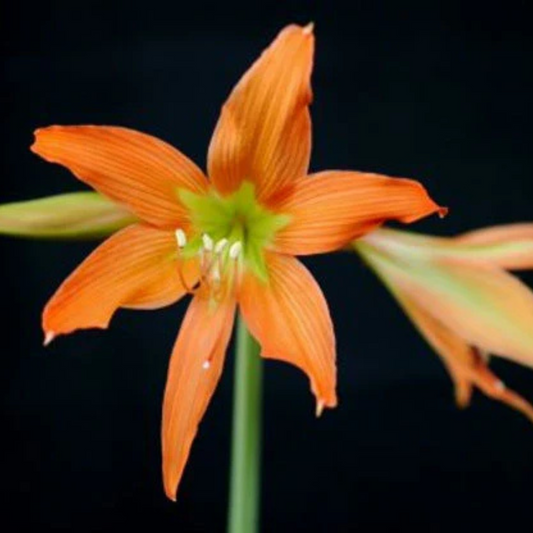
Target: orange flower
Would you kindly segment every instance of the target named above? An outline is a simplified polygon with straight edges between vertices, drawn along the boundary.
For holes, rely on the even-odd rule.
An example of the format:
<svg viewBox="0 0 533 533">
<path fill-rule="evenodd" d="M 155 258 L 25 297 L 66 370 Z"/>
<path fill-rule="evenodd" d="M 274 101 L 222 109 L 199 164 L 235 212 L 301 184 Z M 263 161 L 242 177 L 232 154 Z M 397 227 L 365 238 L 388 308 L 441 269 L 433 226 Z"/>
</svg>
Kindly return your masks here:
<svg viewBox="0 0 533 533">
<path fill-rule="evenodd" d="M 474 231 L 455 238 L 439 238 L 388 229 L 380 229 L 353 244 L 356 249 L 381 278 L 420 332 L 441 357 L 455 384 L 456 402 L 462 408 L 469 404 L 473 387 L 477 387 L 487 395 L 503 402 L 520 411 L 533 421 L 533 406 L 506 386 L 488 369 L 489 353 L 500 356 L 533 368 L 533 293 L 517 278 L 505 271 L 533 268 L 533 224 L 515 224 Z"/>
<path fill-rule="evenodd" d="M 287 26 L 236 86 L 223 108 L 207 154 L 209 181 L 196 165 L 174 148 L 151 136 L 118 127 L 76 126 L 68 127 L 54 126 L 37 131 L 32 150 L 50 162 L 59 163 L 70 169 L 78 178 L 138 216 L 142 220 L 107 239 L 62 285 L 44 309 L 43 325 L 47 341 L 80 328 L 106 327 L 117 308 L 152 309 L 171 304 L 187 293 L 194 294 L 172 353 L 164 402 L 162 435 L 164 484 L 167 495 L 173 499 L 198 427 L 220 377 L 237 303 L 251 332 L 262 346 L 262 356 L 287 361 L 306 372 L 317 400 L 317 413 L 336 404 L 335 339 L 327 304 L 314 278 L 294 256 L 336 250 L 390 218 L 408 223 L 435 212 L 443 213 L 418 182 L 365 173 L 329 171 L 307 176 L 311 148 L 310 85 L 314 43 L 312 27 Z"/>
</svg>

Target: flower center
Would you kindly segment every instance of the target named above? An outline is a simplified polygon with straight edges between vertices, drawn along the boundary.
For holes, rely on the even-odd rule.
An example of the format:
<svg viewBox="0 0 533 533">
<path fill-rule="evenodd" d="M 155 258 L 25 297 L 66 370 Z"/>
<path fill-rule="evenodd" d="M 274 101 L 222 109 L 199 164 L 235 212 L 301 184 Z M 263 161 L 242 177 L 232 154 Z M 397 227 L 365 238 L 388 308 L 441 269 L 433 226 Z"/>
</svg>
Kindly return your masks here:
<svg viewBox="0 0 533 533">
<path fill-rule="evenodd" d="M 192 226 L 191 234 L 187 235 L 179 228 L 176 233 L 178 246 L 184 257 L 189 258 L 199 255 L 203 280 L 208 281 L 214 288 L 222 283 L 234 285 L 242 268 L 249 269 L 262 280 L 267 281 L 268 277 L 264 253 L 272 243 L 277 232 L 289 222 L 288 216 L 270 211 L 258 202 L 253 184 L 245 181 L 237 191 L 227 196 L 222 196 L 212 189 L 204 194 L 197 194 L 187 190 L 180 190 L 178 194 L 181 201 L 188 210 Z"/>
<path fill-rule="evenodd" d="M 188 286 L 183 273 L 183 263 L 181 263 L 178 270 L 183 286 L 192 294 L 201 289 L 211 298 L 217 301 L 221 300 L 227 292 L 234 292 L 241 264 L 239 258 L 242 252 L 242 244 L 239 240 L 231 243 L 225 237 L 215 243 L 208 233 L 203 233 L 201 241 L 201 246 L 198 251 L 200 267 L 200 274 L 199 287 L 192 288 Z M 183 229 L 179 228 L 175 232 L 179 254 L 187 256 L 191 251 L 186 251 L 187 245 L 187 236 Z"/>
</svg>

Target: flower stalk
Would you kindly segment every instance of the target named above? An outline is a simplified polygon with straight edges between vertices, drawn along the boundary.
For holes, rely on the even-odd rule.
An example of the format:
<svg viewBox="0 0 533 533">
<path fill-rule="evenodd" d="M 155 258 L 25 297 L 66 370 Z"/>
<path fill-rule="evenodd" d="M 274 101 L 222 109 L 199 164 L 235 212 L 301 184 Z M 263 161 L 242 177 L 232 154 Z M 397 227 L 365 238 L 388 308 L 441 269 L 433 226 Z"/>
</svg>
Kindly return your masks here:
<svg viewBox="0 0 533 533">
<path fill-rule="evenodd" d="M 228 533 L 257 533 L 259 524 L 260 473 L 262 402 L 262 362 L 259 356 L 259 346 L 250 334 L 240 315 L 237 324 L 236 355 L 234 377 L 234 395 L 230 484 L 230 493 L 228 523 Z"/>
</svg>

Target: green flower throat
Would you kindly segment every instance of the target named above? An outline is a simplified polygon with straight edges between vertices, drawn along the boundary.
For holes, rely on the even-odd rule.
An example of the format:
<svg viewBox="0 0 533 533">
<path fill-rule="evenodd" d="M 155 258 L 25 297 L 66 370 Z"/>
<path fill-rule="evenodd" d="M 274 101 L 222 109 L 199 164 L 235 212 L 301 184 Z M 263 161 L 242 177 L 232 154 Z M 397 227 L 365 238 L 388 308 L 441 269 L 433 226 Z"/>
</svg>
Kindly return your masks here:
<svg viewBox="0 0 533 533">
<path fill-rule="evenodd" d="M 183 254 L 187 257 L 192 257 L 206 247 L 213 247 L 214 252 L 227 255 L 232 249 L 238 252 L 246 267 L 250 269 L 260 278 L 266 281 L 268 277 L 264 252 L 273 242 L 276 233 L 288 224 L 290 216 L 274 213 L 260 204 L 256 198 L 254 184 L 244 181 L 238 190 L 228 196 L 222 196 L 212 189 L 201 195 L 182 189 L 178 192 L 181 202 L 188 209 L 193 231 L 192 239 L 183 247 Z"/>
</svg>

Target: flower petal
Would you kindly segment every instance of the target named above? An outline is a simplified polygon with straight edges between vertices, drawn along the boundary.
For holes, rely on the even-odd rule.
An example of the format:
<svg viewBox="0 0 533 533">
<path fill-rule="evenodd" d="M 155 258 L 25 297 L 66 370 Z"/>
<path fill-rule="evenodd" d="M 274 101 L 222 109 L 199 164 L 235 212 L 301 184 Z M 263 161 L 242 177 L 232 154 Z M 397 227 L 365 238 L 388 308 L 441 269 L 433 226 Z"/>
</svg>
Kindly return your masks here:
<svg viewBox="0 0 533 533">
<path fill-rule="evenodd" d="M 177 488 L 183 473 L 198 426 L 204 414 L 221 375 L 226 350 L 231 334 L 234 319 L 235 301 L 227 298 L 216 305 L 200 293 L 192 300 L 182 325 L 173 352 L 170 363 L 164 401 L 162 433 L 163 469 L 165 492 L 170 499 L 175 500 Z"/>
<path fill-rule="evenodd" d="M 166 306 L 178 300 L 187 291 L 182 282 L 182 277 L 190 288 L 198 278 L 198 266 L 192 261 L 179 265 L 175 237 L 173 233 L 141 225 L 135 225 L 124 229 L 112 236 L 96 249 L 71 275 L 60 287 L 45 307 L 43 315 L 43 328 L 48 339 L 83 328 L 106 328 L 114 312 L 120 307 L 143 309 L 151 309 Z"/>
<path fill-rule="evenodd" d="M 414 257 L 435 260 L 442 258 L 460 259 L 473 264 L 485 263 L 502 268 L 514 270 L 533 268 L 533 224 L 523 223 L 491 227 L 470 232 L 453 238 L 432 236 L 387 228 L 381 228 L 372 233 L 373 241 L 381 240 L 389 246 L 399 250 L 402 249 L 404 254 Z"/>
<path fill-rule="evenodd" d="M 303 370 L 309 376 L 312 390 L 317 400 L 317 411 L 319 415 L 323 407 L 335 407 L 337 403 L 336 390 L 335 339 L 329 310 L 321 290 L 311 274 L 296 258 L 271 253 L 267 258 L 269 281 L 264 283 L 251 273 L 245 274 L 241 287 L 239 301 L 244 318 L 251 332 L 261 345 L 263 356 L 288 362 Z"/>
<path fill-rule="evenodd" d="M 311 125 L 308 107 L 312 98 L 310 83 L 314 46 L 314 38 L 311 25 L 305 28 L 292 25 L 285 28 L 242 78 L 232 92 L 224 106 L 210 145 L 208 156 L 208 174 L 219 191 L 225 194 L 235 191 L 244 179 L 255 182 L 257 197 L 268 203 L 268 198 L 281 187 L 306 174 L 309 162 L 311 143 Z"/>
<path fill-rule="evenodd" d="M 506 269 L 516 270 L 533 268 L 533 223 L 517 223 L 486 228 L 466 233 L 453 240 L 459 245 L 468 247 L 476 258 L 480 258 Z"/>
<path fill-rule="evenodd" d="M 303 255 L 328 252 L 342 247 L 352 240 L 365 234 L 389 219 L 410 223 L 433 213 L 445 214 L 446 210 L 435 204 L 421 184 L 414 180 L 394 178 L 368 173 L 341 171 L 326 171 L 299 180 L 290 187 L 283 198 L 278 198 L 276 210 L 292 218 L 289 224 L 276 235 L 275 249 L 280 252 L 295 255 Z"/>
<path fill-rule="evenodd" d="M 357 248 L 388 284 L 408 294 L 411 299 L 471 345 L 493 354 L 508 358 L 524 365 L 533 366 L 533 293 L 518 279 L 502 270 L 483 263 L 474 264 L 460 259 L 444 258 L 433 260 L 422 259 L 407 255 L 404 250 L 390 246 L 382 240 L 375 240 L 373 235 L 369 235 L 357 244 Z"/>
<path fill-rule="evenodd" d="M 455 383 L 457 404 L 461 407 L 466 407 L 469 403 L 472 392 L 472 386 L 476 386 L 488 396 L 504 403 L 520 412 L 533 422 L 533 406 L 519 395 L 505 386 L 489 369 L 477 350 L 469 345 L 437 319 L 418 305 L 406 295 L 396 290 L 394 295 L 422 335 L 439 355 L 448 369 Z"/>
<path fill-rule="evenodd" d="M 533 422 L 533 406 L 521 396 L 509 388 L 483 364 L 479 364 L 474 375 L 473 381 L 481 391 L 491 398 L 506 404 L 521 413 Z"/>
<path fill-rule="evenodd" d="M 47 161 L 62 164 L 81 180 L 113 200 L 128 207 L 142 219 L 154 225 L 166 228 L 177 228 L 186 224 L 186 211 L 179 201 L 176 189 L 183 188 L 198 192 L 204 191 L 208 183 L 200 170 L 188 158 L 166 143 L 149 135 L 125 128 L 102 126 L 52 126 L 35 131 L 36 140 L 31 149 Z"/>
<path fill-rule="evenodd" d="M 455 385 L 455 392 L 456 402 L 459 407 L 463 408 L 469 405 L 472 393 L 471 370 L 475 363 L 474 355 L 471 347 L 463 340 L 399 290 L 395 288 L 392 291 L 395 297 L 420 333 L 438 354 L 449 373 Z"/>
</svg>

